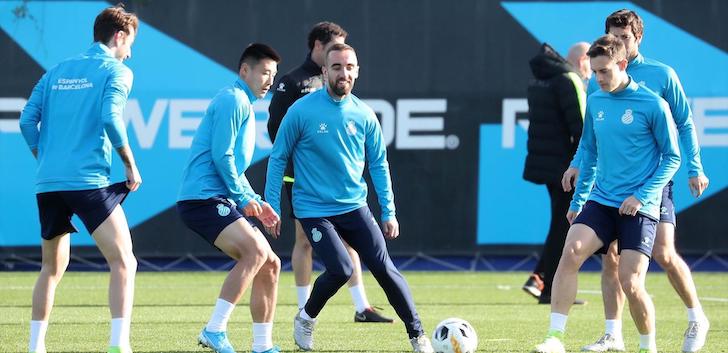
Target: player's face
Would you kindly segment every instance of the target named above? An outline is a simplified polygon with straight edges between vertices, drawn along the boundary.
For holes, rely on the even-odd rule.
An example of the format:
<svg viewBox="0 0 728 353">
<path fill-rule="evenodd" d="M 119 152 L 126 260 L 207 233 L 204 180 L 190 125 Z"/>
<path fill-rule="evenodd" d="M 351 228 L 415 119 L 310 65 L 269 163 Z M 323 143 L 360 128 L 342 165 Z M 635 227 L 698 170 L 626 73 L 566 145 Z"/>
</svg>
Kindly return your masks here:
<svg viewBox="0 0 728 353">
<path fill-rule="evenodd" d="M 277 71 L 277 62 L 269 58 L 265 58 L 260 60 L 252 67 L 247 64 L 249 63 L 243 63 L 240 74 L 244 81 L 245 81 L 256 97 L 260 98 L 264 97 L 272 85 Z"/>
<path fill-rule="evenodd" d="M 131 58 L 132 50 L 131 52 L 131 47 L 135 40 L 136 33 L 133 27 L 129 27 L 128 32 L 120 31 L 116 34 L 113 40 L 116 41 L 117 50 L 116 54 L 116 58 L 121 61 Z"/>
<path fill-rule="evenodd" d="M 349 94 L 353 88 L 355 80 L 358 76 L 359 68 L 356 55 L 352 50 L 330 51 L 328 57 L 328 61 L 323 71 L 329 93 L 337 97 L 342 98 Z"/>
<path fill-rule="evenodd" d="M 330 38 L 332 39 L 329 42 L 325 44 L 318 40 L 315 41 L 313 50 L 312 51 L 312 60 L 320 66 L 323 66 L 325 61 L 324 58 L 327 49 L 332 45 L 337 44 L 341 44 L 345 43 L 345 37 L 339 36 Z"/>
<path fill-rule="evenodd" d="M 590 59 L 592 69 L 596 77 L 597 82 L 602 90 L 606 92 L 612 92 L 616 90 L 623 81 L 625 73 L 626 64 L 627 64 L 626 60 L 617 61 L 607 56 L 598 56 Z"/>
<path fill-rule="evenodd" d="M 611 26 L 609 30 L 609 35 L 610 33 L 618 38 L 624 43 L 628 58 L 633 59 L 637 55 L 640 43 L 641 43 L 641 37 L 635 37 L 635 36 L 630 25 L 623 28 Z"/>
</svg>

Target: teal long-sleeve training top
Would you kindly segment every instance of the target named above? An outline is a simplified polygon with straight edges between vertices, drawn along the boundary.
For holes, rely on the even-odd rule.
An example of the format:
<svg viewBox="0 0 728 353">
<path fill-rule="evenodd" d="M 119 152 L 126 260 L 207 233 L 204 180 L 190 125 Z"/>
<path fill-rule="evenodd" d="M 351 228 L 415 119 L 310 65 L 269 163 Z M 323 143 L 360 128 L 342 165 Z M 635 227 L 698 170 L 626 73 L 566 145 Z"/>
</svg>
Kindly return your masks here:
<svg viewBox="0 0 728 353">
<path fill-rule="evenodd" d="M 677 75 L 671 67 L 655 60 L 639 55 L 629 62 L 626 71 L 636 82 L 645 86 L 666 100 L 668 104 L 678 131 L 680 144 L 682 148 L 682 159 L 686 161 L 688 170 L 688 176 L 693 177 L 704 174 L 700 156 L 700 147 L 698 142 L 691 111 L 687 98 Z M 594 75 L 588 85 L 587 94 L 589 95 L 600 90 Z M 581 153 L 579 148 L 569 166 L 578 168 L 581 161 Z"/>
<path fill-rule="evenodd" d="M 97 41 L 84 53 L 66 60 L 47 71 L 36 85 L 21 115 L 19 123 L 22 135 L 31 150 L 37 149 L 38 162 L 36 184 L 36 193 L 59 191 L 84 190 L 102 188 L 110 185 L 110 170 L 112 158 L 112 148 L 118 148 L 128 144 L 126 128 L 123 119 L 123 111 L 132 86 L 133 76 L 131 70 L 111 54 L 109 48 Z"/>
<path fill-rule="evenodd" d="M 604 205 L 619 208 L 624 200 L 634 195 L 643 205 L 639 212 L 658 220 L 662 190 L 671 179 L 680 166 L 680 154 L 676 131 L 667 102 L 650 90 L 631 80 L 626 88 L 616 93 L 598 91 L 588 97 L 583 134 L 581 139 L 582 153 L 581 171 L 570 209 L 579 212 L 587 198 Z"/>
<path fill-rule="evenodd" d="M 293 187 L 293 209 L 297 218 L 316 218 L 343 214 L 367 205 L 367 186 L 363 173 L 367 163 L 382 212 L 382 218 L 384 222 L 395 217 L 394 198 L 388 162 L 386 158 L 386 147 L 380 125 L 373 110 L 351 93 L 340 101 L 334 100 L 325 88 L 302 97 L 291 106 L 283 119 L 269 159 L 265 198 L 278 213 L 280 206 L 280 193 L 284 171 L 288 160 L 292 158 L 296 177 Z"/>
<path fill-rule="evenodd" d="M 250 166 L 255 148 L 255 117 L 252 105 L 256 98 L 248 86 L 242 79 L 238 79 L 231 85 L 218 92 L 209 105 L 195 134 L 190 149 L 190 158 L 183 172 L 182 181 L 177 201 L 207 199 L 213 197 L 222 197 L 230 199 L 236 203 L 238 209 L 242 209 L 252 200 L 261 201 L 261 197 L 254 192 L 244 172 Z"/>
</svg>

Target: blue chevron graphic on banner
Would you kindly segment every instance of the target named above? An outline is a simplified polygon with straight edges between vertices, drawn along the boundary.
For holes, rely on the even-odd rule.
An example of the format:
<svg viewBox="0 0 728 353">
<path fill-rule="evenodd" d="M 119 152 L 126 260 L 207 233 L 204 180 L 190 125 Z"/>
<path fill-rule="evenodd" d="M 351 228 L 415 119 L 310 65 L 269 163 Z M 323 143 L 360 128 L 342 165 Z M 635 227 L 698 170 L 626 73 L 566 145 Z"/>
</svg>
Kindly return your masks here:
<svg viewBox="0 0 728 353">
<path fill-rule="evenodd" d="M 701 149 L 702 161 L 711 184 L 700 200 L 692 197 L 687 186 L 687 169 L 682 167 L 675 177 L 674 195 L 678 213 L 728 187 L 728 54 L 644 9 L 629 2 L 501 2 L 502 7 L 539 42 L 547 42 L 565 56 L 570 46 L 579 41 L 590 42 L 604 34 L 604 21 L 609 14 L 625 7 L 640 13 L 645 25 L 645 36 L 639 51 L 646 56 L 664 62 L 676 70 L 690 100 Z M 527 135 L 525 122 L 516 122 L 515 116 L 507 117 L 506 101 L 504 101 L 503 125 L 487 124 L 480 127 L 480 159 L 478 215 L 478 244 L 539 244 L 543 242 L 550 216 L 540 210 L 548 210 L 550 206 L 545 188 L 524 181 L 521 177 L 525 160 Z M 523 98 L 519 112 L 528 112 Z M 540 211 L 517 214 L 515 210 L 539 210 Z M 498 173 L 488 172 L 497 169 Z"/>
</svg>

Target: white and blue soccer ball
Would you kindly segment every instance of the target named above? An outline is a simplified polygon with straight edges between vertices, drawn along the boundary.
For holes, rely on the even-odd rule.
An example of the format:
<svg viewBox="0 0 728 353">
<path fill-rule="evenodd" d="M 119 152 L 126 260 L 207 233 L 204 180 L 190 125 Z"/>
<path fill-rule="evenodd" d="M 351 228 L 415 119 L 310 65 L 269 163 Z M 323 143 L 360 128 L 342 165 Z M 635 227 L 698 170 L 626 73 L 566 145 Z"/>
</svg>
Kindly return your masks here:
<svg viewBox="0 0 728 353">
<path fill-rule="evenodd" d="M 472 353 L 476 352 L 478 341 L 477 335 L 472 326 L 467 321 L 457 318 L 449 318 L 440 322 L 434 330 L 431 341 L 435 353 Z"/>
</svg>

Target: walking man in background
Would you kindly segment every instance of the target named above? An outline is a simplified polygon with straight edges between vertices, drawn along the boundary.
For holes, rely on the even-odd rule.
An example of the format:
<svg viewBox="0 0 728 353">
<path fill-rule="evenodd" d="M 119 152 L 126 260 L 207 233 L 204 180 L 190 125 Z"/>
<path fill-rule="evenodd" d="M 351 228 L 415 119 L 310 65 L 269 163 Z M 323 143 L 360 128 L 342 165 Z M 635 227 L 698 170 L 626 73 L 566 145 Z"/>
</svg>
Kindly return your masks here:
<svg viewBox="0 0 728 353">
<path fill-rule="evenodd" d="M 109 304 L 111 315 L 111 331 L 108 353 L 130 353 L 130 323 L 137 263 L 133 254 L 130 232 L 121 204 L 130 191 L 137 191 L 142 181 L 128 142 L 123 113 L 132 85 L 133 73 L 121 62 L 131 57 L 131 47 L 136 37 L 138 22 L 136 15 L 126 12 L 123 7 L 111 7 L 104 10 L 96 17 L 93 30 L 94 42 L 87 52 L 62 62 L 44 74 L 35 87 L 20 117 L 20 127 L 24 138 L 38 162 L 36 189 L 42 241 L 42 268 L 33 292 L 29 352 L 46 353 L 45 338 L 56 289 L 69 263 L 70 251 L 70 233 L 78 232 L 70 220 L 74 214 L 78 215 L 93 238 L 110 267 Z M 126 182 L 111 184 L 110 179 L 112 148 L 116 150 L 125 166 Z"/>
<path fill-rule="evenodd" d="M 433 352 L 430 341 L 425 334 L 407 283 L 392 262 L 386 247 L 385 238 L 394 240 L 399 234 L 399 226 L 395 215 L 394 198 L 382 130 L 373 110 L 351 93 L 359 71 L 357 57 L 353 48 L 345 44 L 335 44 L 326 51 L 323 73 L 327 88 L 306 95 L 291 106 L 283 120 L 269 160 L 265 196 L 274 208 L 279 208 L 281 185 L 287 161 L 292 158 L 297 180 L 293 186 L 293 209 L 314 250 L 324 263 L 326 270 L 316 279 L 310 298 L 294 319 L 294 341 L 303 350 L 313 350 L 313 331 L 317 317 L 326 303 L 349 279 L 353 271 L 351 259 L 344 246 L 344 241 L 360 254 L 362 260 L 384 290 L 390 303 L 404 324 L 414 352 Z M 382 232 L 367 205 L 367 185 L 362 173 L 367 164 L 382 211 Z"/>
<path fill-rule="evenodd" d="M 347 36 L 347 32 L 337 24 L 330 22 L 320 22 L 311 29 L 308 36 L 308 42 L 309 52 L 303 64 L 282 77 L 275 87 L 269 108 L 270 117 L 268 121 L 268 130 L 270 138 L 274 142 L 282 120 L 288 109 L 295 101 L 307 94 L 323 88 L 322 68 L 324 61 L 325 50 L 330 45 L 344 42 Z M 288 212 L 295 223 L 295 241 L 291 259 L 296 285 L 298 305 L 299 309 L 303 308 L 310 295 L 312 267 L 312 248 L 299 222 L 294 215 L 292 206 L 289 206 Z M 348 282 L 350 293 L 356 309 L 354 317 L 354 322 L 394 322 L 391 318 L 384 317 L 370 305 L 364 287 L 360 259 L 358 254 L 348 244 L 344 243 L 351 259 L 353 272 Z M 292 189 L 294 181 L 294 172 L 292 162 L 288 162 L 283 181 L 288 201 L 288 205 L 292 205 Z"/>
<path fill-rule="evenodd" d="M 275 227 L 279 221 L 278 214 L 254 192 L 244 173 L 251 163 L 255 145 L 255 119 L 252 104 L 256 99 L 264 97 L 273 83 L 280 57 L 272 48 L 264 44 L 255 43 L 248 46 L 241 55 L 238 68 L 239 77 L 233 84 L 221 90 L 212 100 L 192 141 L 189 161 L 184 171 L 177 204 L 178 213 L 187 226 L 209 243 L 237 261 L 226 278 L 209 321 L 198 336 L 199 343 L 217 353 L 236 353 L 227 338 L 227 323 L 235 306 L 247 288 L 251 287 L 250 310 L 252 318 L 252 351 L 258 353 L 277 353 L 280 349 L 272 344 L 272 328 L 276 305 L 280 260 L 272 250 L 266 238 L 246 217 L 257 217 L 265 227 Z"/>
<path fill-rule="evenodd" d="M 527 154 L 523 176 L 525 180 L 538 184 L 545 184 L 550 198 L 551 214 L 550 226 L 538 264 L 523 288 L 528 293 L 535 297 L 540 304 L 550 304 L 551 296 L 551 286 L 561 254 L 569 225 L 563 215 L 567 212 L 573 193 L 564 191 L 561 185 L 562 172 L 568 165 L 577 148 L 582 133 L 583 121 L 586 99 L 583 73 L 590 74 L 589 61 L 584 59 L 589 43 L 581 42 L 572 46 L 568 57 L 572 59 L 568 63 L 552 47 L 544 43 L 539 52 L 529 63 L 534 77 L 529 83 L 528 92 L 529 120 Z M 584 303 L 577 300 L 578 305 Z"/>
</svg>

